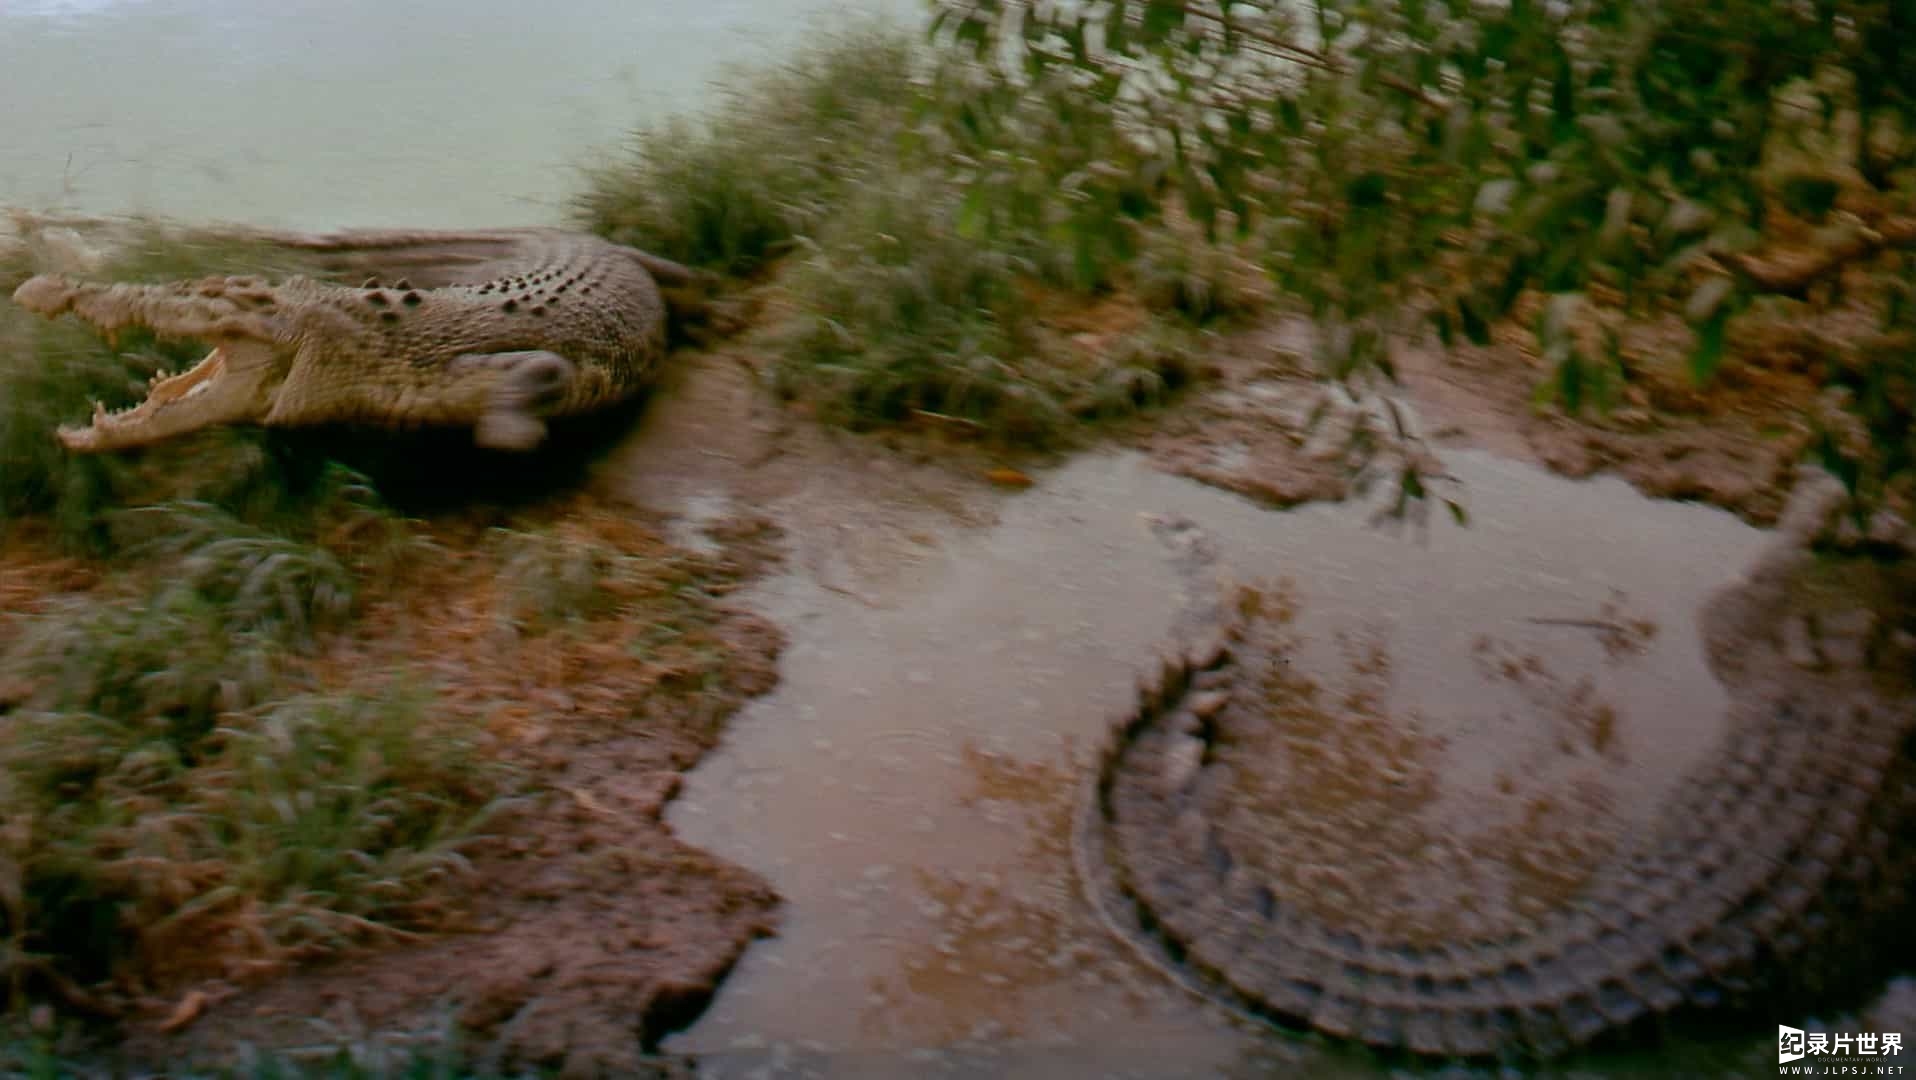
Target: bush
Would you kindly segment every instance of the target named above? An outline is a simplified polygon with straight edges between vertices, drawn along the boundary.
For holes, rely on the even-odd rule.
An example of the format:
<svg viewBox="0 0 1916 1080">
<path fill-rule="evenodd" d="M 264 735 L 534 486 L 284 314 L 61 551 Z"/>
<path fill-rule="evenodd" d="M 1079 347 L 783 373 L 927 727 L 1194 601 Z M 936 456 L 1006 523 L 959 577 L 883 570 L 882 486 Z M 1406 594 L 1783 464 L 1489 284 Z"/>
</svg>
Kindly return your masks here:
<svg viewBox="0 0 1916 1080">
<path fill-rule="evenodd" d="M 1680 310 L 1695 329 L 1689 369 L 1701 383 L 1724 367 L 1730 326 L 1760 294 L 1783 294 L 1813 304 L 1838 294 L 1847 268 L 1859 271 L 1876 304 L 1892 307 L 1899 253 L 1916 247 L 1907 212 L 1916 146 L 1916 79 L 1904 45 L 1915 26 L 1908 5 L 1851 0 L 1806 4 L 1576 0 L 1561 4 L 1385 4 L 1340 0 L 1308 5 L 1167 0 L 1065 4 L 939 2 L 938 38 L 976 62 L 973 97 L 997 115 L 1072 93 L 1090 109 L 1109 102 L 1138 156 L 1108 160 L 1108 174 L 1154 204 L 1181 207 L 1214 234 L 1227 225 L 1263 241 L 1273 281 L 1308 305 L 1320 323 L 1326 375 L 1391 374 L 1391 342 L 1421 326 L 1482 343 L 1526 294 L 1542 293 L 1541 311 L 1561 311 L 1598 297 L 1631 315 Z M 1539 319 L 1537 345 L 1552 370 L 1549 396 L 1573 409 L 1606 402 L 1615 365 L 1579 340 L 1574 319 Z M 1845 469 L 1850 478 L 1900 472 L 1906 429 L 1882 423 L 1896 360 L 1848 390 L 1881 462 Z M 1803 244 L 1810 247 L 1775 260 L 1750 253 Z M 981 173 L 973 191 L 988 200 L 998 182 Z M 1811 226 L 1844 218 L 1836 235 L 1810 235 Z"/>
</svg>

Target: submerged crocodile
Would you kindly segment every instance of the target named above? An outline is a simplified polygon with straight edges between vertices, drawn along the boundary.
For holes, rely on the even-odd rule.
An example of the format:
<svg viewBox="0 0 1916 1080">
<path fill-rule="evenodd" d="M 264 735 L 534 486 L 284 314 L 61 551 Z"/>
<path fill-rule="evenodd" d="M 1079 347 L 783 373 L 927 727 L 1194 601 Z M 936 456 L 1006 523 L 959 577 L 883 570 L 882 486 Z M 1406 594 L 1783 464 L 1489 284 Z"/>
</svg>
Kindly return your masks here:
<svg viewBox="0 0 1916 1080">
<path fill-rule="evenodd" d="M 1167 656 L 1141 686 L 1137 706 L 1118 719 L 1081 806 L 1074 847 L 1079 875 L 1105 924 L 1162 972 L 1240 1012 L 1393 1051 L 1436 1057 L 1548 1057 L 1684 1010 L 1825 1005 L 1833 992 L 1863 989 L 1909 955 L 1911 882 L 1916 881 L 1916 699 L 1857 670 L 1806 676 L 1784 661 L 1776 633 L 1790 607 L 1790 583 L 1806 563 L 1800 537 L 1785 537 L 1746 582 L 1715 597 L 1703 615 L 1712 664 L 1733 690 L 1730 730 L 1716 757 L 1694 773 L 1655 820 L 1545 913 L 1494 932 L 1415 936 L 1361 921 L 1277 881 L 1218 824 L 1230 770 L 1261 767 L 1244 752 L 1269 717 L 1262 706 L 1275 656 L 1245 613 L 1210 614 L 1195 644 Z M 1809 692 L 1774 677 L 1779 670 L 1815 680 Z"/>
<path fill-rule="evenodd" d="M 163 338 L 196 340 L 212 347 L 204 359 L 185 372 L 155 376 L 142 403 L 116 413 L 97 403 L 87 427 L 61 427 L 57 436 L 73 452 L 102 452 L 142 447 L 209 426 L 239 424 L 285 427 L 353 423 L 399 428 L 430 426 L 471 427 L 477 445 L 502 450 L 531 450 L 545 439 L 547 418 L 604 409 L 631 398 L 647 386 L 667 346 L 667 303 L 659 288 L 691 282 L 691 270 L 587 234 L 541 229 L 481 232 L 348 232 L 323 236 L 270 236 L 278 244 L 313 254 L 329 269 L 404 275 L 384 286 L 376 276 L 357 289 L 296 276 L 275 284 L 256 277 L 217 277 L 163 284 L 98 284 L 45 274 L 27 280 L 12 294 L 15 304 L 50 318 L 70 312 L 106 334 L 141 327 Z"/>
</svg>

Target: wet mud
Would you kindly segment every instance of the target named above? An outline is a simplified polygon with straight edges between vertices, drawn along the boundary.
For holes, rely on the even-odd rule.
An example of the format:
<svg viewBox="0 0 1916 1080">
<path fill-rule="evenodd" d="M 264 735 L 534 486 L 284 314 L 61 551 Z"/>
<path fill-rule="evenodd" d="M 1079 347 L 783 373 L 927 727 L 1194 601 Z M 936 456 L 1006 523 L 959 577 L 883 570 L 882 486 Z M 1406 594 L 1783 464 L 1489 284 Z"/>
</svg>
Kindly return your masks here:
<svg viewBox="0 0 1916 1080">
<path fill-rule="evenodd" d="M 1342 1042 L 1453 1054 L 1548 1051 L 1673 1008 L 1780 987 L 1763 972 L 1822 979 L 1807 955 L 1850 956 L 1908 852 L 1880 841 L 1905 821 L 1891 667 L 1907 612 L 1857 613 L 1854 597 L 1896 594 L 1869 569 L 1778 575 L 1752 522 L 1774 520 L 1796 475 L 1775 465 L 1790 449 L 1729 420 L 1616 432 L 1535 413 L 1507 369 L 1404 360 L 1417 462 L 1443 473 L 1468 516 L 1389 525 L 1340 457 L 1355 432 L 1384 432 L 1401 418 L 1308 384 L 1295 327 L 1277 326 L 1220 343 L 1218 380 L 1141 425 L 1129 451 L 1092 451 L 1051 469 L 936 434 L 855 436 L 823 427 L 766 393 L 768 358 L 748 339 L 677 357 L 625 441 L 577 456 L 586 518 L 646 552 L 706 565 L 726 602 L 699 654 L 634 669 L 612 650 L 512 653 L 484 634 L 489 600 L 454 580 L 422 583 L 431 612 L 389 612 L 395 646 L 443 657 L 457 707 L 484 712 L 500 738 L 547 779 L 547 799 L 484 858 L 467 933 L 351 958 L 222 996 L 196 1024 L 139 1044 L 152 1056 L 225 1045 L 337 1046 L 357 1036 L 473 1039 L 485 1064 L 610 1075 L 696 1063 L 706 1075 L 1379 1076 L 1386 1067 Z M 1265 606 L 1221 665 L 1167 693 L 1163 648 L 1188 647 L 1234 583 L 1262 583 Z M 1732 1075 L 1762 1057 L 1678 1039 L 1645 1058 L 1576 1059 L 1578 1074 Z M 1549 449 L 1567 435 L 1620 447 L 1574 463 Z M 1272 1035 L 1270 1017 L 1338 1038 Z M 1700 930 L 1704 899 L 1737 912 Z M 1707 429 L 1732 449 L 1684 450 Z M 1644 490 L 1729 508 L 1649 501 Z M 1675 470 L 1665 485 L 1629 461 Z M 1140 711 L 1137 677 L 1157 679 Z"/>
<path fill-rule="evenodd" d="M 1092 453 L 1034 476 L 1028 490 L 995 490 L 983 477 L 996 463 L 969 446 L 847 438 L 798 421 L 755 390 L 757 361 L 744 345 L 688 366 L 601 481 L 688 527 L 748 505 L 785 525 L 789 563 L 738 598 L 787 632 L 778 688 L 746 709 L 667 814 L 685 839 L 761 872 L 788 901 L 778 936 L 754 945 L 699 1022 L 664 1046 L 697 1058 L 708 1075 L 882 1075 L 906 1066 L 958 1075 L 1251 1075 L 1304 1066 L 1321 1075 L 1375 1075 L 1375 1065 L 1332 1048 L 1266 1035 L 1204 985 L 1180 987 L 1172 965 L 1146 963 L 1083 896 L 1069 839 L 1079 798 L 1114 717 L 1136 712 L 1134 680 L 1177 627 L 1216 597 L 1218 578 L 1290 581 L 1286 679 L 1315 682 L 1334 719 L 1294 716 L 1279 744 L 1245 742 L 1231 752 L 1259 757 L 1288 747 L 1315 794 L 1293 801 L 1269 785 L 1240 787 L 1235 830 L 1264 838 L 1273 802 L 1290 818 L 1278 844 L 1233 864 L 1295 867 L 1297 850 L 1324 856 L 1285 884 L 1374 928 L 1410 920 L 1416 943 L 1517 934 L 1593 887 L 1729 744 L 1740 714 L 1713 670 L 1697 612 L 1756 563 L 1765 537 L 1718 509 L 1647 501 L 1617 478 L 1572 482 L 1474 450 L 1437 451 L 1470 513 L 1467 528 L 1438 516 L 1417 527 L 1379 527 L 1365 499 L 1271 514 L 1266 506 L 1164 473 L 1160 454 Z M 1657 1051 L 1679 1075 L 1734 1073 L 1741 1053 L 1679 1043 Z M 1380 804 L 1406 820 L 1378 829 Z"/>
</svg>

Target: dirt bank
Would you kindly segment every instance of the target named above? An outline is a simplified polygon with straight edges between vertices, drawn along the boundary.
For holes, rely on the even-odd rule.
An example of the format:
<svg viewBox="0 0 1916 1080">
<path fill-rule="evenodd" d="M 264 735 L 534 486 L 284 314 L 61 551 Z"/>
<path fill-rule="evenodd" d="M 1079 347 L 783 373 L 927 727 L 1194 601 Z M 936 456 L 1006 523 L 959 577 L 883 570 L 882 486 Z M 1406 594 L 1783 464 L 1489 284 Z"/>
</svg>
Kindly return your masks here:
<svg viewBox="0 0 1916 1080">
<path fill-rule="evenodd" d="M 1400 386 L 1375 385 L 1409 404 L 1400 418 L 1431 445 L 1472 445 L 1577 479 L 1605 471 L 1621 476 L 1650 497 L 1700 501 L 1728 509 L 1755 525 L 1772 525 L 1789 494 L 1796 466 L 1811 441 L 1810 414 L 1818 398 L 1820 366 L 1858 337 L 1859 311 L 1841 310 L 1798 321 L 1768 325 L 1746 333 L 1736 362 L 1725 367 L 1716 383 L 1698 387 L 1685 366 L 1690 339 L 1679 319 L 1628 327 L 1622 336 L 1632 375 L 1609 413 L 1589 409 L 1574 415 L 1538 400 L 1538 389 L 1551 374 L 1536 357 L 1529 333 L 1517 321 L 1498 327 L 1490 344 L 1442 349 L 1434 342 L 1402 344 L 1394 355 Z M 1360 404 L 1312 379 L 1312 331 L 1302 319 L 1276 318 L 1255 327 L 1215 336 L 1205 357 L 1211 381 L 1133 435 L 1172 471 L 1278 507 L 1349 495 L 1354 479 L 1347 452 L 1373 444 L 1381 448 L 1379 482 L 1404 460 L 1395 450 L 1395 419 L 1376 401 Z"/>
<path fill-rule="evenodd" d="M 858 437 L 827 426 L 767 393 L 768 347 L 748 338 L 680 356 L 633 434 L 596 466 L 578 492 L 515 511 L 471 509 L 443 514 L 417 526 L 432 551 L 365 595 L 353 627 L 308 664 L 304 675 L 321 686 L 370 687 L 369 673 L 414 666 L 442 687 L 439 707 L 483 724 L 497 756 L 525 770 L 530 797 L 472 857 L 472 874 L 447 892 L 444 934 L 303 967 L 295 962 L 159 989 L 131 1021 L 126 1052 L 148 1062 L 224 1053 L 242 1044 L 296 1049 L 463 1040 L 482 1066 L 555 1068 L 568 1075 L 622 1075 L 674 1066 L 652 1054 L 664 1034 L 694 1018 L 753 939 L 776 929 L 778 900 L 761 878 L 681 843 L 661 819 L 683 776 L 717 741 L 732 710 L 777 682 L 778 629 L 725 598 L 773 559 L 790 558 L 822 588 L 875 610 L 910 592 L 895 583 L 936 560 L 953 530 L 993 522 L 1006 492 L 1028 484 L 1041 461 L 997 451 L 938 423 Z M 1707 394 L 1688 390 L 1679 367 L 1644 365 L 1623 405 L 1606 419 L 1574 419 L 1532 406 L 1541 371 L 1515 337 L 1475 350 L 1405 349 L 1398 362 L 1421 432 L 1438 444 L 1468 443 L 1577 476 L 1613 469 L 1649 494 L 1714 502 L 1758 524 L 1774 521 L 1793 480 L 1816 380 L 1798 359 L 1747 363 Z M 1276 505 L 1342 498 L 1353 490 L 1343 454 L 1366 433 L 1388 433 L 1395 418 L 1308 380 L 1309 337 L 1291 320 L 1212 338 L 1203 383 L 1160 412 L 1109 430 L 1146 448 L 1163 468 Z M 512 588 L 524 552 L 496 530 L 538 531 L 561 547 L 614 552 L 620 570 L 591 579 L 617 602 L 543 625 L 540 600 Z M 101 571 L 35 541 L 9 545 L 0 573 L 0 636 L 50 593 L 86 589 Z M 1804 671 L 1845 645 L 1846 617 L 1787 625 Z M 1594 746 L 1603 725 L 1569 701 L 1560 712 Z M 789 539 L 753 516 L 774 506 Z"/>
<path fill-rule="evenodd" d="M 224 1055 L 235 1047 L 326 1048 L 434 1043 L 454 1031 L 481 1062 L 504 1068 L 556 1068 L 566 1075 L 634 1075 L 662 1036 L 693 1018 L 749 942 L 776 926 L 777 899 L 762 879 L 680 843 L 660 818 L 683 773 L 713 746 L 738 702 L 773 685 L 781 635 L 762 619 L 726 606 L 722 598 L 775 556 L 775 536 L 760 521 L 713 522 L 702 554 L 671 546 L 629 506 L 577 496 L 516 512 L 474 510 L 415 525 L 414 553 L 395 574 L 370 589 L 352 629 L 303 662 L 311 685 L 378 693 L 390 671 L 425 672 L 439 688 L 435 716 L 462 716 L 484 726 L 492 755 L 522 770 L 523 798 L 470 854 L 470 874 L 441 892 L 443 934 L 302 968 L 297 955 L 237 958 L 220 977 L 156 981 L 125 1023 L 123 1057 L 157 1064 Z M 505 524 L 608 559 L 591 586 L 605 599 L 561 626 L 539 627 L 540 599 L 505 595 L 531 577 L 497 527 Z M 14 538 L 0 576 L 0 642 L 48 599 L 91 587 L 101 568 L 54 553 L 27 533 Z"/>
<path fill-rule="evenodd" d="M 625 507 L 575 497 L 541 509 L 520 527 L 548 522 L 565 539 L 599 543 L 644 564 L 640 573 L 599 582 L 629 603 L 575 628 L 526 638 L 498 629 L 497 576 L 480 521 L 459 521 L 433 530 L 449 559 L 370 607 L 363 625 L 384 633 L 346 641 L 319 662 L 337 673 L 378 669 L 399 654 L 422 659 L 446 688 L 445 705 L 482 716 L 506 758 L 528 768 L 535 794 L 473 865 L 475 888 L 461 934 L 293 974 L 229 1000 L 199 1024 L 170 1038 L 135 1038 L 135 1051 L 161 1058 L 241 1040 L 263 1045 L 314 1042 L 316 1021 L 342 1033 L 429 1033 L 450 1017 L 483 1063 L 502 1068 L 554 1068 L 569 1076 L 635 1074 L 661 1036 L 694 1018 L 750 941 L 775 927 L 777 899 L 761 879 L 680 843 L 660 819 L 684 772 L 712 747 L 739 701 L 775 683 L 779 633 L 757 617 L 712 603 L 770 558 L 772 537 L 759 523 L 720 522 L 710 532 L 716 551 L 702 556 L 671 547 Z"/>
</svg>

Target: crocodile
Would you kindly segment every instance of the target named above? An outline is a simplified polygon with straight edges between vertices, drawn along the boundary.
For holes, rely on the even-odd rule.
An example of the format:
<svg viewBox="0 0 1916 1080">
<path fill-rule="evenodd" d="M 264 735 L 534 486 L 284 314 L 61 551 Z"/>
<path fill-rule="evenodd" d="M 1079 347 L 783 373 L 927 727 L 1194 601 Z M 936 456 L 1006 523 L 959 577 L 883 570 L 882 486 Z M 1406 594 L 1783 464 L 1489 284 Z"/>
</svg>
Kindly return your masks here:
<svg viewBox="0 0 1916 1080">
<path fill-rule="evenodd" d="M 393 428 L 470 427 L 479 447 L 527 452 L 545 441 L 547 419 L 609 408 L 645 390 L 667 348 L 670 289 L 694 282 L 694 273 L 669 261 L 586 234 L 554 229 L 503 229 L 483 232 L 383 231 L 254 235 L 308 255 L 331 273 L 371 270 L 375 275 L 356 288 L 297 275 L 275 283 L 255 276 L 225 276 L 157 284 L 102 284 L 49 273 L 29 278 L 12 294 L 15 304 L 49 318 L 71 313 L 109 336 L 132 327 L 211 346 L 204 359 L 186 371 L 154 375 L 141 403 L 113 412 L 96 401 L 90 424 L 60 427 L 57 438 L 73 452 L 129 451 L 220 424 L 289 427 L 351 423 Z"/>
<path fill-rule="evenodd" d="M 1568 895 L 1514 926 L 1431 937 L 1359 920 L 1276 880 L 1219 823 L 1228 770 L 1261 768 L 1244 752 L 1257 725 L 1268 724 L 1272 665 L 1283 664 L 1251 603 L 1219 598 L 1141 680 L 1135 704 L 1117 715 L 1081 798 L 1073 848 L 1078 878 L 1106 927 L 1161 973 L 1239 1014 L 1415 1057 L 1534 1060 L 1656 1029 L 1671 1015 L 1817 1006 L 1871 985 L 1907 959 L 1911 883 L 1916 880 L 1916 706 L 1905 680 L 1852 670 L 1810 674 L 1786 661 L 1777 631 L 1810 556 L 1800 537 L 1785 535 L 1745 579 L 1713 597 L 1701 616 L 1710 662 L 1732 693 L 1727 738 L 1638 835 L 1628 836 Z"/>
</svg>

